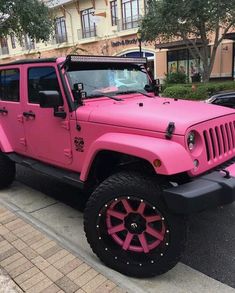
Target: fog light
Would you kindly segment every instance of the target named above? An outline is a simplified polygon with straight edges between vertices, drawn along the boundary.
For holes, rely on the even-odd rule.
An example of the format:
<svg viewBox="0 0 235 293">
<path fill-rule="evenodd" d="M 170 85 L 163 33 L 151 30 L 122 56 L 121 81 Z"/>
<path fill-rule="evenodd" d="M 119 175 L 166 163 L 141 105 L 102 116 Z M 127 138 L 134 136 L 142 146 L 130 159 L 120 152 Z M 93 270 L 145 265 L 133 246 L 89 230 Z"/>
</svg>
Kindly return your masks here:
<svg viewBox="0 0 235 293">
<path fill-rule="evenodd" d="M 161 161 L 159 159 L 155 159 L 157 160 L 154 160 L 153 165 L 156 167 L 160 167 L 161 165 Z"/>
</svg>

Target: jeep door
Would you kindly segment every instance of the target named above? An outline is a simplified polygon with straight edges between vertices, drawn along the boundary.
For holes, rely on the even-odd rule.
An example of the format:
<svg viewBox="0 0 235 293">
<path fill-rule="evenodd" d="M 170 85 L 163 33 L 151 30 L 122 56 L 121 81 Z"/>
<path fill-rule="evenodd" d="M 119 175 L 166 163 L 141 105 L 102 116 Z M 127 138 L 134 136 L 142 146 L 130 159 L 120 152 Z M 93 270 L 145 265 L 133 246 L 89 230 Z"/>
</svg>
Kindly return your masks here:
<svg viewBox="0 0 235 293">
<path fill-rule="evenodd" d="M 25 101 L 23 105 L 23 112 L 27 146 L 27 154 L 32 157 L 41 160 L 50 164 L 54 164 L 62 167 L 66 166 L 72 162 L 72 157 L 70 133 L 70 128 L 69 113 L 62 86 L 58 76 L 58 70 L 55 63 L 35 63 L 33 64 L 27 64 L 24 68 L 24 77 L 27 82 L 27 86 L 24 91 Z M 68 116 L 64 119 L 54 116 L 54 109 L 50 108 L 41 108 L 39 104 L 39 91 L 48 91 L 58 91 L 61 97 L 63 105 L 60 110 L 64 110 Z"/>
<path fill-rule="evenodd" d="M 23 95 L 22 97 L 21 91 L 23 87 L 22 73 L 22 69 L 20 65 L 9 65 L 7 66 L 1 66 L 0 71 L 0 120 L 1 142 L 4 151 L 4 145 L 6 145 L 6 141 L 8 141 L 13 151 L 24 154 L 26 150 L 26 142 L 23 123 L 22 108 L 22 104 L 21 106 Z"/>
</svg>

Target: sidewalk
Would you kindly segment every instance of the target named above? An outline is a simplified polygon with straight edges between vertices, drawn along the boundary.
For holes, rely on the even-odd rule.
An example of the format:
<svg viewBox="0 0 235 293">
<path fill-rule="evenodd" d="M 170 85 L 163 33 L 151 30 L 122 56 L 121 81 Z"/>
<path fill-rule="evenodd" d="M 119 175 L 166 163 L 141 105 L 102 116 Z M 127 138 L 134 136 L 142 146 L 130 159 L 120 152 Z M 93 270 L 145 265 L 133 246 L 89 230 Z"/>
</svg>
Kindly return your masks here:
<svg viewBox="0 0 235 293">
<path fill-rule="evenodd" d="M 75 292 L 80 293 L 104 293 L 108 292 L 115 293 L 122 293 L 126 292 L 111 281 L 70 252 L 59 243 L 51 239 L 32 225 L 28 223 L 13 212 L 0 205 L 0 293 L 20 292 L 35 293 L 39 292 L 48 293 L 64 292 L 69 293 Z"/>
</svg>

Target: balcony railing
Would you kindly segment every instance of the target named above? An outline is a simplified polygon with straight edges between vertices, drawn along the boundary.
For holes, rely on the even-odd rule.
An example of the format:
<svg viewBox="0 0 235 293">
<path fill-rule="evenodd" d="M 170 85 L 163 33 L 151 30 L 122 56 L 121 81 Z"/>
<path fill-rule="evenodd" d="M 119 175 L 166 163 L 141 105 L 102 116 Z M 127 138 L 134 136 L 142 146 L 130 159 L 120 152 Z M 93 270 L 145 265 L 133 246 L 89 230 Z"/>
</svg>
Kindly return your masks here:
<svg viewBox="0 0 235 293">
<path fill-rule="evenodd" d="M 121 19 L 118 20 L 117 25 L 118 31 L 126 30 L 136 28 L 140 25 L 140 23 L 142 16 L 140 15 L 135 15 L 137 16 L 129 17 Z"/>
<path fill-rule="evenodd" d="M 35 42 L 33 41 L 29 41 L 31 42 L 25 42 L 25 44 L 23 48 L 25 50 L 34 50 L 35 48 Z"/>
<path fill-rule="evenodd" d="M 78 34 L 78 40 L 89 38 L 96 37 L 97 35 L 96 26 L 94 22 L 93 26 L 89 27 L 90 28 L 79 29 L 77 30 Z"/>
<path fill-rule="evenodd" d="M 55 35 L 51 36 L 50 41 L 49 40 L 48 44 L 53 45 L 59 44 L 66 43 L 68 42 L 68 38 L 67 34 L 65 35 Z"/>
<path fill-rule="evenodd" d="M 55 36 L 55 40 L 57 44 L 67 42 L 68 41 L 67 34 L 62 34 L 60 35 L 56 34 Z"/>
<path fill-rule="evenodd" d="M 9 53 L 9 48 L 7 47 L 1 47 L 0 50 L 0 55 L 8 55 Z"/>
</svg>

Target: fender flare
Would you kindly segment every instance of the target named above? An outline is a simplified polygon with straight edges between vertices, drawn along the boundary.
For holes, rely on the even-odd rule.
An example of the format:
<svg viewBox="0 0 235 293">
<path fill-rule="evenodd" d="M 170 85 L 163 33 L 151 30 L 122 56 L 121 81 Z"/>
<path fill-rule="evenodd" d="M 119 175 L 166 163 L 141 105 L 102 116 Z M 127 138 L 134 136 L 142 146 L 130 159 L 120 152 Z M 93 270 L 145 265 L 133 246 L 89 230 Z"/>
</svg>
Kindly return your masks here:
<svg viewBox="0 0 235 293">
<path fill-rule="evenodd" d="M 3 152 L 13 152 L 12 146 L 11 145 L 7 137 L 5 132 L 2 127 L 2 125 L 0 125 L 0 151 Z"/>
<path fill-rule="evenodd" d="M 143 159 L 147 160 L 153 167 L 158 174 L 166 175 L 170 175 L 177 174 L 183 172 L 188 171 L 194 168 L 193 161 L 188 153 L 183 146 L 178 143 L 171 141 L 163 139 L 132 134 L 114 133 L 108 133 L 103 135 L 93 142 L 89 148 L 81 171 L 80 178 L 82 181 L 86 181 L 91 167 L 94 160 L 97 154 L 101 151 L 107 150 L 121 153 L 134 156 Z M 161 166 L 156 168 L 153 163 L 157 158 L 162 162 Z"/>
</svg>

